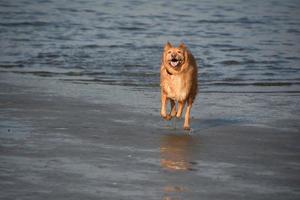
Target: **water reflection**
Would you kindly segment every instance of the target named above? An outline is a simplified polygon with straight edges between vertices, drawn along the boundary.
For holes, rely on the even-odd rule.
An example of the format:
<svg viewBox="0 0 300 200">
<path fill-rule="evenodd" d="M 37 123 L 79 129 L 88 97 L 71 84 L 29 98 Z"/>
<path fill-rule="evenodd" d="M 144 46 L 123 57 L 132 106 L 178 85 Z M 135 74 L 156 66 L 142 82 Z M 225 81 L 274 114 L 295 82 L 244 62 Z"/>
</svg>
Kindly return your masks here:
<svg viewBox="0 0 300 200">
<path fill-rule="evenodd" d="M 195 153 L 191 150 L 193 150 L 196 143 L 196 141 L 192 136 L 188 135 L 181 135 L 169 134 L 171 135 L 166 135 L 161 138 L 160 151 L 160 164 L 162 168 L 171 171 L 180 171 L 195 170 L 192 166 L 196 164 L 192 159 L 192 155 Z"/>
<path fill-rule="evenodd" d="M 198 145 L 199 141 L 194 137 L 190 135 L 184 135 L 168 134 L 170 135 L 165 135 L 161 138 L 160 147 L 160 164 L 162 169 L 166 170 L 172 173 L 165 173 L 166 184 L 163 188 L 163 194 L 164 192 L 163 200 L 185 199 L 184 197 L 189 190 L 185 183 L 189 182 L 190 173 L 181 173 L 184 172 L 191 172 L 197 170 L 196 165 L 196 159 L 195 155 L 199 153 Z M 173 173 L 178 172 L 180 173 Z"/>
<path fill-rule="evenodd" d="M 184 199 L 183 194 L 183 192 L 187 192 L 187 189 L 184 187 L 178 186 L 174 186 L 169 185 L 165 186 L 163 191 L 164 193 L 163 200 L 173 200 Z"/>
</svg>

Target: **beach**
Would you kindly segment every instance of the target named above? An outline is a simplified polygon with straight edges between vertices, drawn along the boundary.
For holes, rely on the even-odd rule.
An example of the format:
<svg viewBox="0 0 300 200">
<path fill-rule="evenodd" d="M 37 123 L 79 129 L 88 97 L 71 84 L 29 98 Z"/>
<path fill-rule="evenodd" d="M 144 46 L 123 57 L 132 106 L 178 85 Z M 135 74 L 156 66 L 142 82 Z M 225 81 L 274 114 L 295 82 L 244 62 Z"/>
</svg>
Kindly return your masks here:
<svg viewBox="0 0 300 200">
<path fill-rule="evenodd" d="M 106 88 L 88 91 L 92 93 L 98 91 L 104 100 L 93 101 L 86 90 L 94 86 L 65 83 L 56 80 L 32 76 L 9 73 L 2 73 L 0 81 L 1 151 L 1 182 L 1 199 L 201 199 L 299 199 L 299 129 L 282 129 L 238 123 L 220 118 L 211 119 L 207 116 L 200 119 L 195 117 L 191 120 L 193 132 L 182 131 L 180 123 L 168 122 L 163 121 L 158 114 L 147 113 L 144 108 L 135 105 L 131 107 L 115 102 L 108 104 L 107 99 L 111 97 Z M 121 89 L 110 86 L 111 91 Z M 63 92 L 67 88 L 71 94 Z M 126 93 L 131 96 L 130 90 Z"/>
<path fill-rule="evenodd" d="M 10 200 L 21 199 L 35 200 L 44 199 L 85 199 L 138 200 L 142 199 L 185 200 L 239 200 L 276 199 L 293 200 L 300 199 L 300 68 L 300 1 L 291 0 L 179 1 L 158 1 L 56 0 L 34 1 L 26 0 L 0 1 L 0 199 Z M 160 115 L 160 67 L 163 49 L 167 41 L 177 47 L 182 41 L 195 58 L 198 68 L 198 93 L 191 109 L 191 131 L 183 131 L 183 119 L 163 120 Z"/>
</svg>

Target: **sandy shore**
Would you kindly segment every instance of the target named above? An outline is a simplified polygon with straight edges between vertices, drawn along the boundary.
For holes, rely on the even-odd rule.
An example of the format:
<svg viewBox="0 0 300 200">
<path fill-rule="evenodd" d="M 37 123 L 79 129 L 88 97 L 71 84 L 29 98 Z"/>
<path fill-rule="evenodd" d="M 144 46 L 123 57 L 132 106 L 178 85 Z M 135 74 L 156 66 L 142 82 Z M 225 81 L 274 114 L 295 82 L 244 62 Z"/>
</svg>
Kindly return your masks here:
<svg viewBox="0 0 300 200">
<path fill-rule="evenodd" d="M 245 125 L 237 123 L 222 123 L 221 119 L 193 119 L 192 124 L 206 124 L 199 126 L 189 135 L 179 129 L 172 129 L 171 124 L 161 120 L 158 114 L 145 112 L 148 99 L 144 98 L 140 91 L 121 91 L 111 86 L 99 87 L 75 84 L 43 79 L 33 76 L 27 76 L 5 73 L 0 75 L 0 189 L 0 199 L 142 199 L 280 199 L 300 199 L 300 151 L 299 146 L 300 136 L 298 130 L 286 130 Z M 110 98 L 111 88 L 121 99 L 123 94 L 137 95 L 135 107 L 131 107 L 130 102 L 124 102 Z M 91 98 L 95 90 L 100 98 Z M 141 112 L 136 112 L 138 107 L 143 107 Z"/>
</svg>

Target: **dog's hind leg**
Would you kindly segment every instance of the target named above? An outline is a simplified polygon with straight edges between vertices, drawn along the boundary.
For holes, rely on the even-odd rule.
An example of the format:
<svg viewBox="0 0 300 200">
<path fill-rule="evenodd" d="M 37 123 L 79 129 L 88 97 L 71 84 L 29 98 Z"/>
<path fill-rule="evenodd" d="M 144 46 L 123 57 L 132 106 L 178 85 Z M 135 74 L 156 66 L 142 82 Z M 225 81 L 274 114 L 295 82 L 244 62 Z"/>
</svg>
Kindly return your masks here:
<svg viewBox="0 0 300 200">
<path fill-rule="evenodd" d="M 175 101 L 172 99 L 170 99 L 170 103 L 171 107 L 170 115 L 171 117 L 175 117 L 177 112 L 176 113 L 176 108 Z"/>
<path fill-rule="evenodd" d="M 178 101 L 178 108 L 176 116 L 177 118 L 181 118 L 182 112 L 186 101 Z"/>
</svg>

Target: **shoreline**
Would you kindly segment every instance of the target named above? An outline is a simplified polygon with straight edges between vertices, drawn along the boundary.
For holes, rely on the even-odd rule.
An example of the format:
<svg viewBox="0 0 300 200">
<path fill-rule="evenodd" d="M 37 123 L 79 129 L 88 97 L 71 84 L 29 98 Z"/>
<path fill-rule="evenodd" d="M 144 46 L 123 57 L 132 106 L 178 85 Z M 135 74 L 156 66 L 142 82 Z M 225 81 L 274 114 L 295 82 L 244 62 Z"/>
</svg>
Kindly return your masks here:
<svg viewBox="0 0 300 200">
<path fill-rule="evenodd" d="M 173 125 L 161 120 L 152 104 L 144 108 L 148 100 L 142 93 L 135 91 L 138 96 L 134 107 L 130 106 L 131 99 L 110 99 L 120 91 L 110 91 L 110 86 L 84 85 L 76 86 L 55 80 L 41 79 L 28 76 L 6 76 L 2 74 L 0 83 L 1 149 L 0 157 L 1 161 L 1 192 L 0 199 L 14 199 L 22 197 L 26 199 L 159 199 L 167 198 L 204 199 L 296 199 L 300 197 L 299 186 L 300 162 L 298 145 L 300 138 L 298 129 L 290 129 L 286 130 L 253 126 L 247 126 L 236 119 L 210 118 L 192 119 L 193 132 L 189 135 L 180 129 L 175 130 L 167 126 Z M 117 97 L 123 97 L 129 94 L 133 91 L 124 91 Z M 153 110 L 152 114 L 146 114 L 144 110 Z"/>
<path fill-rule="evenodd" d="M 245 93 L 208 93 L 202 92 L 200 83 L 200 89 L 191 112 L 192 122 L 192 128 L 201 131 L 202 128 L 206 128 L 218 124 L 237 124 L 249 126 L 272 128 L 285 131 L 291 131 L 300 132 L 299 118 L 300 110 L 297 108 L 299 95 L 292 93 L 254 93 L 245 91 Z M 6 83 L 18 86 L 23 86 L 44 92 L 47 91 L 48 94 L 79 99 L 86 102 L 98 104 L 113 105 L 121 107 L 133 112 L 148 114 L 159 118 L 160 106 L 160 89 L 157 87 L 150 90 L 132 87 L 113 85 L 106 85 L 95 83 L 81 84 L 56 77 L 43 77 L 25 74 L 18 74 L 6 72 L 0 75 L 0 83 Z M 275 90 L 291 90 L 282 88 Z M 166 125 L 172 125 L 171 122 Z M 162 124 L 166 124 L 162 120 Z"/>
</svg>

